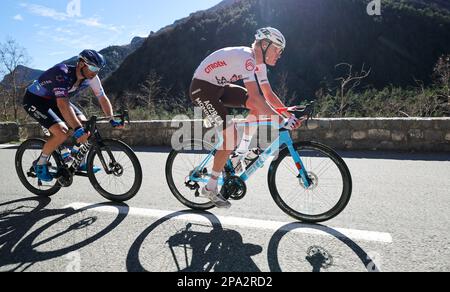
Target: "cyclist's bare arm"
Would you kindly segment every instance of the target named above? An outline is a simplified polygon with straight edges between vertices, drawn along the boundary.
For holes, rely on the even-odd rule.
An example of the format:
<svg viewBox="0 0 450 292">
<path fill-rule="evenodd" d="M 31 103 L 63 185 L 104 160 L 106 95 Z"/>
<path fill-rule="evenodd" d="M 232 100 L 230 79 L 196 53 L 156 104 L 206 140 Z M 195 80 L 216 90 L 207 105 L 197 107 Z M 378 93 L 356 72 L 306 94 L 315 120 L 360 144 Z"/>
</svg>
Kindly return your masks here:
<svg viewBox="0 0 450 292">
<path fill-rule="evenodd" d="M 268 83 L 267 83 L 260 85 L 260 86 L 264 96 L 269 104 L 274 108 L 285 108 L 286 106 L 274 92 L 272 89 L 271 85 Z M 290 115 L 287 112 L 283 115 L 288 118 L 289 118 Z"/>
<path fill-rule="evenodd" d="M 114 114 L 113 113 L 113 109 L 111 103 L 109 99 L 106 95 L 102 95 L 102 96 L 98 98 L 99 103 L 106 117 L 110 117 L 112 118 Z"/>
<path fill-rule="evenodd" d="M 66 122 L 72 129 L 76 129 L 82 127 L 82 125 L 75 113 L 69 102 L 69 98 L 57 98 L 57 105 L 63 117 Z"/>
<path fill-rule="evenodd" d="M 268 102 L 265 97 L 260 94 L 259 88 L 257 82 L 246 82 L 245 85 L 247 89 L 249 97 L 248 102 L 247 100 L 247 105 L 251 111 L 249 115 L 263 115 L 269 117 L 276 116 L 280 119 L 276 122 L 283 123 L 284 119 Z"/>
</svg>

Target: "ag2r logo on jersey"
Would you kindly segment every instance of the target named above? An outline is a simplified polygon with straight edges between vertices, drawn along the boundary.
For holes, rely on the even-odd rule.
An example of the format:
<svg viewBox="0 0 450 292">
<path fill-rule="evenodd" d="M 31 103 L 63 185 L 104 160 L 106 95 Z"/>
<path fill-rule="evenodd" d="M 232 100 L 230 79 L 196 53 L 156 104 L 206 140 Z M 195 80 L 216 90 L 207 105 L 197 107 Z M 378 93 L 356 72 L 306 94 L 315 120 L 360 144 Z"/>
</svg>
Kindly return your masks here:
<svg viewBox="0 0 450 292">
<path fill-rule="evenodd" d="M 255 65 L 254 61 L 252 59 L 248 59 L 250 60 L 247 60 L 245 66 L 246 66 L 246 70 L 251 72 L 254 71 L 256 66 Z"/>
</svg>

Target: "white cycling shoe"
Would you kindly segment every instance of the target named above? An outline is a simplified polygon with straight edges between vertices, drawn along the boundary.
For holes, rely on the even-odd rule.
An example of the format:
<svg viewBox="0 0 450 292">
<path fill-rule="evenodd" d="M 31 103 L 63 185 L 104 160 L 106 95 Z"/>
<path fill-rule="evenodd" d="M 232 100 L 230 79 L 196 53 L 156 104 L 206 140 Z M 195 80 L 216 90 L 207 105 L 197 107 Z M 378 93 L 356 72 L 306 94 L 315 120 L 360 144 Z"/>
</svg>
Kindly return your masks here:
<svg viewBox="0 0 450 292">
<path fill-rule="evenodd" d="M 212 191 L 207 190 L 206 186 L 202 189 L 201 193 L 202 197 L 208 198 L 217 208 L 224 209 L 228 209 L 231 207 L 231 203 L 224 198 L 218 191 L 217 189 Z"/>
</svg>

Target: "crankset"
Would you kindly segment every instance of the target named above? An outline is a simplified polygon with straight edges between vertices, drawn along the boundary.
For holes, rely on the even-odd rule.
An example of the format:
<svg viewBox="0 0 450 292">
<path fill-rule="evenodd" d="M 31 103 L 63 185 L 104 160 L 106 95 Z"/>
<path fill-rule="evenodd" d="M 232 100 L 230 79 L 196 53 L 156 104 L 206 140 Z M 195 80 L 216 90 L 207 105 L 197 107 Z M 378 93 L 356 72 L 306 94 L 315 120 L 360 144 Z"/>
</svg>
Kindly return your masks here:
<svg viewBox="0 0 450 292">
<path fill-rule="evenodd" d="M 231 176 L 226 179 L 222 189 L 222 194 L 225 199 L 240 200 L 241 200 L 246 196 L 247 192 L 247 187 L 245 182 L 239 177 L 235 176 Z"/>
<path fill-rule="evenodd" d="M 67 167 L 64 167 L 59 170 L 56 177 L 57 181 L 60 186 L 65 188 L 70 187 L 73 183 L 73 175 Z"/>
</svg>

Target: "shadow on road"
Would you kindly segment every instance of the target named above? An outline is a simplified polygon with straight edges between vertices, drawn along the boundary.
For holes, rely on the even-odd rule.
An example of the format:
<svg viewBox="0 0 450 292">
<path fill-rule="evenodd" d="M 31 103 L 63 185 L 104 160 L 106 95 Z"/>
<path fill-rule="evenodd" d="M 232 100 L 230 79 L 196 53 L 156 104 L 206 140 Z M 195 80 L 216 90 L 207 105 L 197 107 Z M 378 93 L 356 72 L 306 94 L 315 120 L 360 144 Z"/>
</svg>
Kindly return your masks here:
<svg viewBox="0 0 450 292">
<path fill-rule="evenodd" d="M 128 205 L 120 205 L 121 212 L 117 216 L 106 228 L 101 229 L 101 231 L 78 242 L 74 239 L 69 246 L 54 250 L 48 251 L 40 251 L 39 248 L 45 246 L 51 246 L 51 243 L 65 236 L 71 235 L 75 232 L 94 225 L 97 221 L 98 217 L 87 216 L 82 212 L 102 206 L 118 207 L 119 205 L 109 204 L 101 204 L 89 206 L 79 210 L 67 209 L 45 209 L 51 201 L 49 198 L 32 197 L 0 204 L 0 207 L 7 210 L 0 213 L 0 268 L 4 271 L 25 271 L 36 263 L 68 255 L 98 240 L 116 228 L 127 216 Z M 65 228 L 59 229 L 54 226 L 59 223 L 64 223 Z"/>
<path fill-rule="evenodd" d="M 268 250 L 268 259 L 269 267 L 271 272 L 281 272 L 283 271 L 279 261 L 279 246 L 282 239 L 289 233 L 297 229 L 308 228 L 323 232 L 337 239 L 348 247 L 351 251 L 357 255 L 363 266 L 368 272 L 379 272 L 379 269 L 367 253 L 355 242 L 340 232 L 332 228 L 322 225 L 314 225 L 298 223 L 290 223 L 277 230 L 270 240 Z M 311 266 L 313 272 L 319 272 L 323 269 L 327 269 L 333 265 L 333 259 L 332 254 L 319 246 L 311 246 L 305 254 L 305 258 Z"/>
<path fill-rule="evenodd" d="M 164 269 L 169 272 L 226 272 L 230 271 L 249 272 L 261 272 L 251 257 L 262 252 L 262 247 L 254 244 L 244 243 L 241 234 L 233 230 L 223 229 L 218 218 L 211 214 L 188 211 L 182 211 L 171 214 L 160 219 L 147 228 L 136 240 L 130 248 L 127 259 L 127 269 L 131 272 L 141 272 Z M 176 218 L 193 214 L 204 217 L 209 223 L 205 225 L 182 222 Z M 166 240 L 167 236 L 159 236 L 161 231 L 164 235 L 167 229 L 174 229 L 175 221 L 180 221 L 176 225 L 183 228 L 176 229 L 174 233 Z M 150 262 L 141 262 L 141 256 L 147 246 L 153 247 L 151 254 L 146 255 Z"/>
<path fill-rule="evenodd" d="M 133 272 L 156 271 L 191 272 L 259 272 L 264 270 L 255 263 L 252 257 L 263 253 L 263 246 L 244 242 L 243 237 L 239 232 L 231 229 L 225 229 L 217 217 L 207 212 L 182 211 L 170 214 L 154 222 L 139 235 L 130 247 L 126 260 L 126 270 Z M 129 213 L 129 207 L 124 204 L 100 204 L 88 206 L 80 210 L 66 209 L 47 209 L 51 199 L 34 197 L 0 204 L 3 211 L 0 212 L 0 271 L 25 271 L 37 263 L 70 255 L 102 238 L 121 224 Z M 304 255 L 299 264 L 303 267 L 309 265 L 314 273 L 333 267 L 333 253 L 343 246 L 359 258 L 352 265 L 356 267 L 359 265 L 369 272 L 379 272 L 379 269 L 364 249 L 348 237 L 336 230 L 327 226 L 292 223 L 279 228 L 270 238 L 267 249 L 268 264 L 270 272 L 281 272 L 285 269 L 280 262 L 280 255 L 290 256 L 289 252 L 295 251 Z M 303 228 L 317 230 L 337 239 L 342 244 L 327 250 L 317 244 L 303 251 L 302 237 L 293 231 Z M 107 221 L 107 226 L 91 228 L 104 219 L 91 216 L 82 212 L 104 206 L 118 208 L 117 215 Z M 298 242 L 288 242 L 288 250 L 283 251 L 280 243 L 288 234 L 295 237 Z M 199 216 L 194 220 L 202 224 L 190 223 L 184 215 Z M 77 232 L 88 229 L 93 234 L 84 234 L 77 239 Z M 56 248 L 54 246 L 62 241 L 65 246 Z"/>
<path fill-rule="evenodd" d="M 131 272 L 153 272 L 157 271 L 172 272 L 259 272 L 263 270 L 253 261 L 252 256 L 261 254 L 263 250 L 261 246 L 249 243 L 244 243 L 242 235 L 237 231 L 223 228 L 218 218 L 209 212 L 181 211 L 166 216 L 156 221 L 141 233 L 132 245 L 127 256 L 127 270 Z M 378 268 L 366 252 L 355 242 L 336 230 L 322 225 L 309 225 L 297 223 L 293 223 L 282 227 L 274 233 L 270 240 L 268 248 L 268 260 L 270 272 L 282 272 L 283 270 L 279 262 L 280 242 L 287 234 L 299 228 L 306 228 L 318 230 L 336 238 L 358 256 L 362 266 L 369 272 L 379 272 Z M 319 246 L 311 246 L 304 254 L 304 264 L 309 264 L 314 273 L 333 266 L 333 258 L 332 254 Z M 186 215 L 197 215 L 201 221 L 206 223 L 199 224 L 187 223 L 189 219 L 182 219 Z M 289 249 L 302 248 L 297 246 L 290 246 Z M 287 249 L 284 254 L 289 253 Z"/>
</svg>

